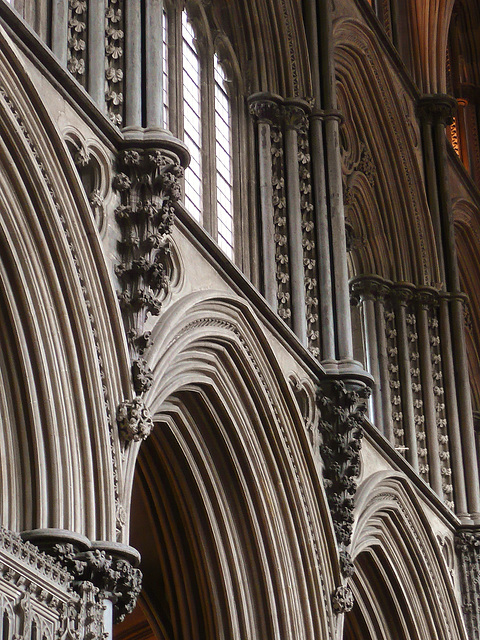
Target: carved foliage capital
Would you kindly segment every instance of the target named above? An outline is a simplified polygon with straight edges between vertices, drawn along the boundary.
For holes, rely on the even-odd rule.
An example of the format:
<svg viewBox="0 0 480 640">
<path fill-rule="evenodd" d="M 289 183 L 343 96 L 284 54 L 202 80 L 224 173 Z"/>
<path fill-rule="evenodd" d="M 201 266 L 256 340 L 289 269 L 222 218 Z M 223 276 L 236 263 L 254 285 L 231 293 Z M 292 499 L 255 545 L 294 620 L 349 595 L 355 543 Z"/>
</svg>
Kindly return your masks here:
<svg viewBox="0 0 480 640">
<path fill-rule="evenodd" d="M 353 303 L 357 304 L 365 300 L 373 300 L 384 299 L 386 295 L 390 292 L 390 287 L 386 281 L 376 276 L 362 276 L 351 281 L 350 286 L 351 298 Z"/>
<path fill-rule="evenodd" d="M 259 122 L 263 122 L 269 124 L 278 123 L 280 116 L 280 108 L 277 102 L 267 98 L 259 99 L 261 98 L 249 101 L 249 108 L 250 114 L 254 116 Z"/>
<path fill-rule="evenodd" d="M 412 299 L 414 295 L 415 291 L 413 286 L 406 283 L 397 283 L 391 290 L 391 296 L 396 302 L 402 306 L 406 306 Z"/>
<path fill-rule="evenodd" d="M 80 594 L 91 585 L 97 590 L 99 599 L 110 599 L 114 604 L 114 618 L 115 622 L 121 621 L 125 616 L 133 610 L 141 590 L 142 574 L 140 570 L 132 566 L 126 559 L 112 555 L 101 549 L 92 549 L 85 551 L 79 551 L 72 543 L 62 544 L 54 544 L 50 554 L 68 570 L 74 578 L 73 586 Z"/>
<path fill-rule="evenodd" d="M 302 105 L 294 103 L 285 103 L 282 107 L 282 116 L 286 129 L 293 129 L 303 134 L 305 134 L 308 129 L 308 120 L 307 116 L 308 110 L 308 104 Z"/>
</svg>

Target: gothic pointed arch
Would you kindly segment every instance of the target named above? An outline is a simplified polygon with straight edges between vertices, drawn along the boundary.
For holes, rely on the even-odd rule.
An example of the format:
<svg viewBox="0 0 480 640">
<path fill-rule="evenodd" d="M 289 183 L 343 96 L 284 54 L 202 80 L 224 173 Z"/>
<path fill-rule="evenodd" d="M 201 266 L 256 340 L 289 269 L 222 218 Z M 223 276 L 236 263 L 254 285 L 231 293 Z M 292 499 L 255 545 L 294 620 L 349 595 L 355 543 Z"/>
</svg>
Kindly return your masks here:
<svg viewBox="0 0 480 640">
<path fill-rule="evenodd" d="M 435 533 L 408 480 L 403 476 L 390 471 L 377 471 L 358 487 L 356 507 L 356 519 L 352 541 L 352 556 L 357 571 L 351 583 L 357 602 L 351 613 L 347 614 L 345 639 L 354 640 L 361 637 L 374 640 L 392 637 L 419 640 L 426 637 L 438 640 L 452 638 L 464 640 L 466 635 L 458 602 L 455 595 L 452 575 L 443 555 Z"/>
<path fill-rule="evenodd" d="M 345 116 L 342 134 L 344 183 L 347 218 L 353 229 L 352 264 L 355 275 L 375 267 L 377 275 L 396 281 L 402 280 L 422 284 L 431 284 L 439 281 L 436 253 L 431 224 L 422 214 L 427 208 L 424 191 L 420 187 L 420 168 L 414 149 L 418 146 L 419 136 L 416 126 L 411 96 L 405 92 L 399 99 L 382 61 L 378 47 L 372 33 L 359 23 L 351 19 L 338 22 L 335 26 L 335 54 L 339 105 Z"/>
<path fill-rule="evenodd" d="M 273 352 L 249 307 L 233 296 L 214 292 L 191 294 L 166 311 L 154 331 L 155 342 L 148 359 L 155 379 L 144 400 L 150 405 L 155 426 L 149 439 L 140 447 L 132 497 L 131 542 L 150 559 L 144 569 L 145 595 L 157 617 L 157 628 L 167 630 L 172 638 L 219 637 L 267 637 L 300 638 L 331 637 L 336 622 L 330 604 L 331 575 L 338 575 L 338 562 L 329 515 L 308 433 L 287 379 L 283 375 Z M 139 445 L 133 442 L 127 455 L 132 469 Z M 332 567 L 332 574 L 323 571 L 324 566 Z"/>
<path fill-rule="evenodd" d="M 6 527 L 17 531 L 52 528 L 74 531 L 93 540 L 116 540 L 116 504 L 120 481 L 115 466 L 119 447 L 111 416 L 119 399 L 129 392 L 126 351 L 115 296 L 101 249 L 95 222 L 67 149 L 44 106 L 12 49 L 9 41 L 2 31 L 0 70 L 0 124 L 2 131 L 0 162 L 0 319 L 1 435 L 2 457 L 0 475 L 2 498 L 0 521 Z"/>
<path fill-rule="evenodd" d="M 465 322 L 466 329 L 465 336 L 467 349 L 473 405 L 477 412 L 480 408 L 480 370 L 478 346 L 478 338 L 480 334 L 480 323 L 478 315 L 475 311 L 480 305 L 480 293 L 477 285 L 480 274 L 480 262 L 478 258 L 477 249 L 480 238 L 479 212 L 477 207 L 467 200 L 461 199 L 454 202 L 453 207 L 455 223 L 455 230 L 461 289 L 466 294 L 465 307 Z"/>
</svg>

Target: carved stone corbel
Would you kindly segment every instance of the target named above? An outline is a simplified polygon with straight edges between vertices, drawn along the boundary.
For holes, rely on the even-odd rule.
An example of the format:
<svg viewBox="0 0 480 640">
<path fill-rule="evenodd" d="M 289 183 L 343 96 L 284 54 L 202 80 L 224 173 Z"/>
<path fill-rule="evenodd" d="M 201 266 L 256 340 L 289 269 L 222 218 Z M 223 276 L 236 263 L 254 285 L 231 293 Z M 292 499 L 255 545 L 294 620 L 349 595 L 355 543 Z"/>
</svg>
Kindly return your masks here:
<svg viewBox="0 0 480 640">
<path fill-rule="evenodd" d="M 121 232 L 121 239 L 118 246 L 121 262 L 116 266 L 115 271 L 121 285 L 119 297 L 132 363 L 132 380 L 135 393 L 140 394 L 148 390 L 152 382 L 151 373 L 143 356 L 150 345 L 150 334 L 145 329 L 145 322 L 150 315 L 159 315 L 163 298 L 169 290 L 170 238 L 174 220 L 174 205 L 181 197 L 180 179 L 183 175 L 183 169 L 177 156 L 167 149 L 132 147 L 121 152 L 118 162 L 117 172 L 113 180 L 113 187 L 120 197 L 120 203 L 115 210 L 115 216 Z"/>
<path fill-rule="evenodd" d="M 324 464 L 323 475 L 327 498 L 331 512 L 335 534 L 339 550 L 342 573 L 346 577 L 353 575 L 353 566 L 348 550 L 351 540 L 353 521 L 354 498 L 356 490 L 356 479 L 359 473 L 359 455 L 363 433 L 363 426 L 370 389 L 361 383 L 332 380 L 324 380 L 317 394 L 317 402 L 320 414 L 319 429 L 321 438 L 320 453 Z"/>
</svg>

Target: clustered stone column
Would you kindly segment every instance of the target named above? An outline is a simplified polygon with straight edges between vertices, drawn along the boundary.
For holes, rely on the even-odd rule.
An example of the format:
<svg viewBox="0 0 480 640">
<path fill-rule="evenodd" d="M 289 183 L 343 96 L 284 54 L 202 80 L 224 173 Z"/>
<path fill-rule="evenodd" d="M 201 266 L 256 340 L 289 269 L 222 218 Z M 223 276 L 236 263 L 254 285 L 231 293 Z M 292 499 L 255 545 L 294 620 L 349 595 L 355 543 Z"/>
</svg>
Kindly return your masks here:
<svg viewBox="0 0 480 640">
<path fill-rule="evenodd" d="M 360 276 L 351 282 L 352 302 L 360 306 L 364 324 L 366 361 L 375 379 L 370 417 L 376 426 L 447 505 L 461 518 L 469 522 L 469 498 L 466 488 L 469 474 L 475 473 L 475 468 L 467 470 L 470 440 L 462 438 L 458 415 L 458 386 L 451 348 L 452 338 L 450 320 L 453 305 L 458 303 L 460 296 L 445 293 L 429 287 L 416 287 L 407 283 L 394 283 L 375 276 Z"/>
<path fill-rule="evenodd" d="M 458 420 L 464 462 L 466 499 L 467 510 L 475 522 L 480 522 L 480 501 L 479 482 L 475 443 L 467 357 L 465 339 L 464 312 L 464 301 L 461 293 L 451 201 L 448 182 L 445 126 L 451 123 L 457 104 L 451 96 L 437 94 L 421 96 L 417 106 L 417 111 L 421 126 L 427 194 L 436 241 L 440 272 L 448 300 L 448 305 L 441 305 L 442 333 L 451 346 L 451 357 L 443 349 L 447 365 L 448 381 L 447 391 L 452 400 L 454 386 L 455 388 L 457 409 L 451 409 L 449 417 L 455 426 Z M 458 416 L 454 413 L 458 410 Z"/>
<path fill-rule="evenodd" d="M 257 121 L 259 197 L 261 213 L 263 268 L 263 292 L 268 302 L 292 328 L 300 340 L 316 356 L 320 354 L 319 339 L 317 260 L 315 241 L 315 228 L 311 198 L 310 152 L 309 147 L 307 114 L 310 108 L 308 102 L 298 99 L 284 100 L 277 95 L 261 93 L 252 95 L 249 99 L 250 111 Z"/>
</svg>

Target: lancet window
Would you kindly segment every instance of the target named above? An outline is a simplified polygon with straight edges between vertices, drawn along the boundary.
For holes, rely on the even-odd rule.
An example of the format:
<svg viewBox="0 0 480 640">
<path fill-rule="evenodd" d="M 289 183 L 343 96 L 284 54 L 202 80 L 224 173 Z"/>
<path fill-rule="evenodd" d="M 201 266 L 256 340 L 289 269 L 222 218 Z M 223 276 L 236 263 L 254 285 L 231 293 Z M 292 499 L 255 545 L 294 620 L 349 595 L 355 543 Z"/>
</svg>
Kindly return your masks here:
<svg viewBox="0 0 480 640">
<path fill-rule="evenodd" d="M 164 19 L 164 104 L 165 126 L 186 143 L 191 155 L 190 165 L 185 173 L 185 208 L 216 240 L 227 256 L 234 258 L 233 178 L 232 165 L 232 119 L 231 98 L 226 74 L 204 21 L 198 14 L 192 18 L 186 9 L 179 11 L 177 6 L 167 7 Z"/>
</svg>

